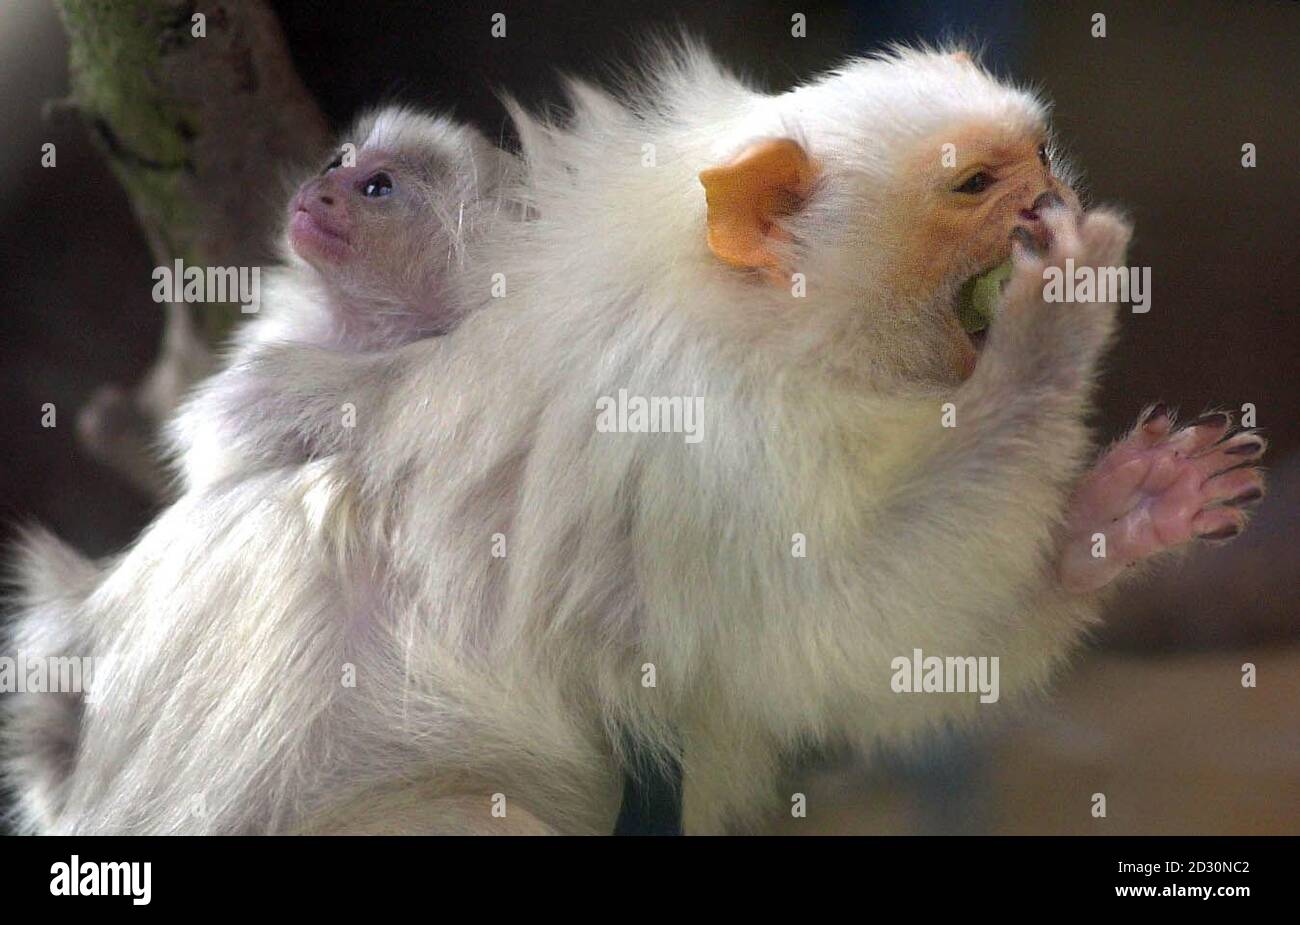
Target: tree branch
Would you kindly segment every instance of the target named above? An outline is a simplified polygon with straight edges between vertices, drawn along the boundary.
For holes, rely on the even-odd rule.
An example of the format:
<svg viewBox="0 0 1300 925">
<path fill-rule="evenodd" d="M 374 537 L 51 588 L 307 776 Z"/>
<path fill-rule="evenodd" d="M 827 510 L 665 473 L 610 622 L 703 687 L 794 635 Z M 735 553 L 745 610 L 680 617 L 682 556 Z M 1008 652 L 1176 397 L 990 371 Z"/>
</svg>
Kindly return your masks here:
<svg viewBox="0 0 1300 925">
<path fill-rule="evenodd" d="M 126 191 L 157 263 L 168 266 L 177 258 L 193 266 L 259 266 L 271 256 L 267 248 L 277 221 L 278 189 L 266 190 L 281 165 L 314 156 L 329 143 L 327 122 L 295 72 L 278 22 L 264 0 L 56 0 L 70 43 L 71 100 Z M 78 430 L 89 449 L 151 494 L 161 495 L 164 483 L 152 446 L 158 423 L 172 411 L 187 387 L 212 369 L 211 347 L 226 336 L 240 315 L 235 304 L 168 305 L 160 357 L 141 383 L 128 393 L 111 385 L 101 389 L 81 412 Z M 202 36 L 196 35 L 195 14 L 202 15 Z"/>
</svg>

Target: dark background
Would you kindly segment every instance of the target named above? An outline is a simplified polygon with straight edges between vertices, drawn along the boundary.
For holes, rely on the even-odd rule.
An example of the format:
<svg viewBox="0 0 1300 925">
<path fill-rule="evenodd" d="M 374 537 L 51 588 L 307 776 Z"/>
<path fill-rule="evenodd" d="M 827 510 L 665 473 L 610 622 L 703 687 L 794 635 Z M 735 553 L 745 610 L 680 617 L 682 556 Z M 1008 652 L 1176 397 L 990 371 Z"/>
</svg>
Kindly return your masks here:
<svg viewBox="0 0 1300 925">
<path fill-rule="evenodd" d="M 1152 670 L 1199 671 L 1185 660 L 1224 657 L 1228 668 L 1259 650 L 1277 658 L 1288 678 L 1298 674 L 1296 576 L 1300 571 L 1300 427 L 1296 420 L 1300 325 L 1297 321 L 1297 186 L 1300 6 L 1295 3 L 948 3 L 668 2 L 311 3 L 275 2 L 301 76 L 336 126 L 378 100 L 400 99 L 450 110 L 508 141 L 498 89 L 533 103 L 557 100 L 555 73 L 565 70 L 599 79 L 631 60 L 648 27 L 685 27 L 711 44 L 725 62 L 766 88 L 778 90 L 883 41 L 966 36 L 980 41 L 996 68 L 1042 88 L 1056 103 L 1056 127 L 1094 199 L 1122 204 L 1137 221 L 1131 264 L 1152 267 L 1152 311 L 1128 316 L 1105 382 L 1098 428 L 1113 437 L 1151 400 L 1164 399 L 1189 414 L 1252 402 L 1271 442 L 1272 492 L 1249 534 L 1226 549 L 1195 553 L 1142 590 L 1121 597 L 1076 688 L 1064 688 L 1062 709 L 1114 691 L 1130 666 L 1138 691 L 1149 689 Z M 42 104 L 66 93 L 66 49 L 56 14 L 42 0 L 13 0 L 0 16 L 0 397 L 0 540 L 16 522 L 38 520 L 90 554 L 106 554 L 131 541 L 153 513 L 151 503 L 77 447 L 72 421 L 92 389 L 105 382 L 134 383 L 153 359 L 161 329 L 160 309 L 149 298 L 153 264 L 123 195 L 75 119 L 42 117 Z M 1299 686 L 1273 694 L 1266 707 L 1225 707 L 1225 736 L 1257 722 L 1285 757 L 1281 783 L 1244 767 L 1229 787 L 1260 788 L 1290 831 L 1300 826 Z M 943 804 L 991 806 L 996 792 L 962 796 L 949 769 L 974 765 L 970 753 L 940 753 L 884 770 L 866 784 L 851 770 L 847 802 L 866 785 L 910 789 Z M 971 830 L 951 818 L 901 811 L 900 830 Z M 278 195 L 277 164 L 247 181 L 250 196 Z M 1059 830 L 1048 809 L 1022 810 L 1030 829 Z M 1241 811 L 1228 801 L 1206 823 L 1230 831 Z M 39 167 L 40 145 L 49 140 L 58 146 L 58 168 Z M 793 12 L 807 14 L 808 38 L 789 36 Z M 490 15 L 507 14 L 507 38 L 490 37 Z M 43 402 L 57 405 L 59 427 L 40 427 Z M 1090 36 L 1092 12 L 1106 13 L 1107 38 Z M 1258 167 L 1241 167 L 1241 145 L 1256 144 Z M 854 830 L 891 830 L 875 816 Z M 1098 709 L 1093 722 L 1114 723 L 1113 710 Z M 1165 692 L 1170 708 L 1190 695 Z M 1166 726 L 1188 711 L 1171 710 Z"/>
</svg>

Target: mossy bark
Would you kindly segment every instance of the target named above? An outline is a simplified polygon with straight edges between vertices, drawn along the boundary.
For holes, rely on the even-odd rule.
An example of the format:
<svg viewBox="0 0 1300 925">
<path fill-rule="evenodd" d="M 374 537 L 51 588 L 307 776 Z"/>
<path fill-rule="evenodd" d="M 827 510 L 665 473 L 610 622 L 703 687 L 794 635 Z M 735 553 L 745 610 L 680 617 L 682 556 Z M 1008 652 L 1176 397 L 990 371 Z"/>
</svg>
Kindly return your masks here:
<svg viewBox="0 0 1300 925">
<path fill-rule="evenodd" d="M 177 258 L 192 266 L 257 267 L 273 259 L 271 244 L 284 198 L 280 184 L 288 166 L 314 162 L 330 144 L 327 122 L 295 72 L 279 25 L 264 0 L 56 0 L 69 40 L 71 99 L 125 190 L 158 264 L 168 266 Z M 233 303 L 169 304 L 158 363 L 130 393 L 107 386 L 83 410 L 78 423 L 87 447 L 150 493 L 160 494 L 165 483 L 150 449 L 158 423 L 168 415 L 189 385 L 211 369 L 211 347 L 225 338 L 240 316 L 240 307 Z M 146 308 L 153 281 L 141 280 L 140 305 Z"/>
<path fill-rule="evenodd" d="M 283 163 L 314 156 L 328 143 L 326 121 L 295 74 L 276 19 L 262 0 L 229 0 L 207 3 L 190 0 L 57 0 L 69 38 L 72 97 L 128 195 L 159 263 L 179 258 L 196 265 L 255 265 L 268 256 L 267 245 L 276 217 L 267 207 L 278 200 L 277 189 L 266 189 Z M 235 304 L 200 305 L 201 327 L 211 341 L 224 335 L 240 311 Z M 202 16 L 202 36 L 195 17 Z"/>
</svg>

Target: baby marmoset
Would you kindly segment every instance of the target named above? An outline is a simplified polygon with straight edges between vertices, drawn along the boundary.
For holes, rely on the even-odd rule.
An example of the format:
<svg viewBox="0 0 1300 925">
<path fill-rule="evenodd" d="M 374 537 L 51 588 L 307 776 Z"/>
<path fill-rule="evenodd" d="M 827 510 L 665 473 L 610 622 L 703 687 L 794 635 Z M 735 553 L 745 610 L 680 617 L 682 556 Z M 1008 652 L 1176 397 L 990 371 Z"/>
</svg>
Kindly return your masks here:
<svg viewBox="0 0 1300 925">
<path fill-rule="evenodd" d="M 168 426 L 170 442 L 186 486 L 204 485 L 239 472 L 240 460 L 257 459 L 266 464 L 309 459 L 312 435 L 286 416 L 276 416 L 283 428 L 277 438 L 268 428 L 258 432 L 259 445 L 247 446 L 249 408 L 264 415 L 272 398 L 261 391 L 270 383 L 254 371 L 256 358 L 269 344 L 301 343 L 344 352 L 377 351 L 449 332 L 463 315 L 453 278 L 463 270 L 469 244 L 510 209 L 499 195 L 514 159 L 490 143 L 475 128 L 405 107 L 388 107 L 363 115 L 341 138 L 337 152 L 319 174 L 300 184 L 287 206 L 283 244 L 284 265 L 270 271 L 259 315 L 239 328 L 226 369 L 199 385 Z"/>
<path fill-rule="evenodd" d="M 894 659 L 913 653 L 1000 658 L 1003 701 L 1039 687 L 1098 612 L 1099 592 L 1124 566 L 1198 536 L 1222 538 L 1244 526 L 1241 504 L 1259 496 L 1261 439 L 1215 415 L 1178 429 L 1160 406 L 1092 466 L 1085 417 L 1117 308 L 1043 301 L 1045 268 L 1120 264 L 1130 229 L 1108 210 L 1084 211 L 1052 165 L 1043 105 L 959 55 L 903 50 L 850 62 L 825 78 L 776 96 L 753 91 L 690 48 L 659 60 L 623 100 L 574 83 L 572 122 L 550 125 L 516 109 L 524 173 L 507 194 L 538 220 L 495 223 L 472 247 L 458 289 L 466 311 L 455 333 L 369 354 L 272 343 L 249 364 L 268 383 L 246 411 L 250 448 L 273 444 L 287 420 L 313 434 L 313 461 L 261 469 L 181 497 L 101 579 L 52 590 L 59 553 L 47 540 L 27 551 L 20 644 L 55 622 L 93 628 L 93 651 L 113 655 L 113 671 L 86 717 L 59 789 L 42 791 L 25 759 L 39 748 L 37 723 L 23 724 L 9 763 L 33 827 L 66 832 L 499 831 L 608 832 L 616 812 L 626 741 L 682 762 L 687 831 L 716 831 L 752 823 L 782 802 L 776 788 L 785 755 L 814 741 L 872 748 L 982 710 L 978 693 L 902 697 L 891 688 Z M 601 403 L 622 396 L 703 401 L 702 440 L 661 428 L 598 429 Z M 982 349 L 961 329 L 954 307 L 964 281 L 1011 257 L 1015 268 Z M 1096 533 L 1108 537 L 1106 558 L 1085 554 Z M 354 428 L 337 425 L 343 403 L 359 408 Z"/>
<path fill-rule="evenodd" d="M 345 132 L 325 168 L 299 185 L 286 207 L 282 265 L 270 270 L 258 314 L 238 329 L 225 369 L 199 384 L 168 425 L 168 440 L 184 489 L 199 490 L 254 468 L 305 461 L 312 454 L 311 433 L 284 415 L 276 428 L 249 428 L 250 415 L 266 414 L 270 382 L 255 371 L 255 358 L 274 344 L 306 344 L 347 354 L 383 350 L 452 330 L 464 312 L 452 280 L 463 269 L 468 244 L 510 210 L 499 195 L 515 160 L 468 126 L 406 107 L 389 106 L 363 115 Z M 19 650 L 67 652 L 86 648 L 96 636 L 90 626 L 69 621 L 57 602 L 72 601 L 100 583 L 104 573 L 44 532 L 34 529 L 27 537 L 24 593 L 35 595 L 31 605 L 49 616 L 22 620 L 13 636 Z M 24 740 L 24 749 L 11 762 L 33 781 L 23 794 L 29 815 L 43 819 L 57 803 L 80 738 L 85 705 L 80 693 L 18 696 L 12 705 L 13 735 Z"/>
</svg>

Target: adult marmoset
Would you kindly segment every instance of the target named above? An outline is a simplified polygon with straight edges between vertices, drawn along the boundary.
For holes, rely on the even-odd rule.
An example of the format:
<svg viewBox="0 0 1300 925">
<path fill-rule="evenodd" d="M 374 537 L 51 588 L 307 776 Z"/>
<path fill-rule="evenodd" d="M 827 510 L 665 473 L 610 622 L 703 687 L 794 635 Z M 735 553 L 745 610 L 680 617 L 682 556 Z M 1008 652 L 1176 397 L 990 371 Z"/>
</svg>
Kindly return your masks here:
<svg viewBox="0 0 1300 925">
<path fill-rule="evenodd" d="M 898 655 L 998 656 L 1004 701 L 1039 688 L 1097 615 L 1100 595 L 1127 566 L 1198 537 L 1224 538 L 1244 527 L 1243 504 L 1259 497 L 1261 439 L 1214 414 L 1179 428 L 1160 405 L 1095 462 L 1085 419 L 1117 307 L 1043 301 L 1044 269 L 1122 263 L 1130 227 L 1116 212 L 1084 209 L 1053 164 L 1044 107 L 1033 96 L 995 80 L 964 55 L 902 49 L 860 60 L 785 94 L 756 93 L 692 47 L 661 55 L 621 98 L 573 82 L 571 120 L 551 125 L 513 107 L 525 168 L 506 193 L 531 220 L 496 224 L 470 248 L 458 296 L 469 309 L 453 333 L 374 353 L 339 353 L 308 344 L 270 345 L 252 364 L 275 387 L 247 411 L 249 428 L 310 427 L 316 456 L 189 491 L 99 578 L 85 579 L 46 537 L 26 549 L 18 648 L 50 652 L 46 625 L 84 627 L 90 653 L 112 656 L 112 670 L 87 708 L 57 788 L 41 788 L 29 773 L 39 729 L 26 721 L 10 743 L 10 768 L 32 828 L 62 832 L 608 832 L 629 747 L 682 764 L 686 830 L 736 830 L 785 803 L 775 786 L 788 754 L 809 744 L 900 745 L 939 723 L 977 715 L 980 695 L 899 696 L 890 685 Z M 619 396 L 703 401 L 701 440 L 660 427 L 597 428 L 598 409 Z M 994 322 L 979 347 L 956 319 L 964 282 L 1011 257 L 1014 266 Z M 355 427 L 334 425 L 344 402 L 356 406 Z"/>
</svg>

